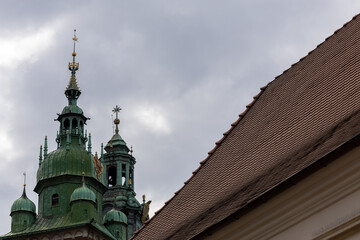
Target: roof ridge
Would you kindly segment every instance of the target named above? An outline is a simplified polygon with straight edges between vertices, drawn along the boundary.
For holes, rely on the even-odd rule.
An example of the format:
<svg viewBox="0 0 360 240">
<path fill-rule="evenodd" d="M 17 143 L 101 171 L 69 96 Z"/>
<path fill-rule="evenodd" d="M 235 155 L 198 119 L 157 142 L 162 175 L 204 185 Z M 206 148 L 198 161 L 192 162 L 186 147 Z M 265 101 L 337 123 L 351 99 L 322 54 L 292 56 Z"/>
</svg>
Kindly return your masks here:
<svg viewBox="0 0 360 240">
<path fill-rule="evenodd" d="M 360 13 L 352 17 L 352 19 L 347 22 L 343 24 L 343 26 L 335 30 L 330 36 L 326 37 L 324 41 L 323 41 L 315 47 L 315 48 L 308 52 L 308 54 L 299 59 L 297 62 L 293 63 L 290 67 L 286 69 L 280 74 L 276 76 L 275 76 L 274 80 L 270 81 L 268 84 L 272 83 L 275 80 L 281 76 L 289 70 L 295 66 L 299 63 L 306 59 L 307 57 L 317 49 L 323 45 L 324 43 L 328 41 L 336 35 L 339 31 L 343 29 L 351 22 L 357 18 L 360 14 Z"/>
</svg>

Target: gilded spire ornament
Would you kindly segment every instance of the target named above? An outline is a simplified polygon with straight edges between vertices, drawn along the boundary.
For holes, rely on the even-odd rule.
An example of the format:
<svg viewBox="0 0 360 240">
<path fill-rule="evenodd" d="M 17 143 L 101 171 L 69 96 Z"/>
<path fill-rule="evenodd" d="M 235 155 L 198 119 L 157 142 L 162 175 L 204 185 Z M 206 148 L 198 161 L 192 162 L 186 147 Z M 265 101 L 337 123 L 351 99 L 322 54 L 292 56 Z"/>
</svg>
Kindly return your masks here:
<svg viewBox="0 0 360 240">
<path fill-rule="evenodd" d="M 72 54 L 73 58 L 73 62 L 69 62 L 68 66 L 70 71 L 71 71 L 71 78 L 66 90 L 73 89 L 79 90 L 79 88 L 77 84 L 75 74 L 76 76 L 76 72 L 79 68 L 79 63 L 76 63 L 75 59 L 76 57 L 76 50 L 75 52 L 76 43 L 78 40 L 78 38 L 76 36 L 76 29 L 74 29 L 74 37 L 71 39 L 74 41 L 73 52 Z"/>
<path fill-rule="evenodd" d="M 122 110 L 117 104 L 116 106 L 113 110 L 112 113 L 113 111 L 116 115 L 116 119 L 115 117 L 114 124 L 116 125 L 115 134 L 118 134 L 119 132 L 118 126 L 120 123 L 120 121 L 118 117 L 118 113 Z"/>
</svg>

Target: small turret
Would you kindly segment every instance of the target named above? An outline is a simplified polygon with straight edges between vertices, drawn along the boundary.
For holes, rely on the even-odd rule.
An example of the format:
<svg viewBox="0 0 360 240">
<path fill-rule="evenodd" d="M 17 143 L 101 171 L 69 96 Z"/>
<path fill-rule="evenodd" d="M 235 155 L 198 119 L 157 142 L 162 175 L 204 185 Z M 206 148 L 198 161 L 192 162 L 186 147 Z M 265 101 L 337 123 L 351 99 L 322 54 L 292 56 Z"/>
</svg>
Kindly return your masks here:
<svg viewBox="0 0 360 240">
<path fill-rule="evenodd" d="M 96 196 L 94 192 L 86 186 L 84 178 L 85 173 L 83 171 L 82 182 L 82 186 L 74 190 L 70 197 L 71 213 L 72 221 L 75 222 L 79 222 L 89 220 L 95 217 L 96 207 L 97 201 Z"/>
<path fill-rule="evenodd" d="M 104 220 L 104 224 L 105 226 L 116 239 L 119 240 L 127 239 L 127 231 L 126 233 L 127 225 L 127 217 L 124 213 L 120 211 L 115 209 L 116 194 L 114 197 L 114 204 L 113 209 L 106 213 L 103 220 Z"/>
<path fill-rule="evenodd" d="M 25 186 L 26 188 L 26 184 L 24 184 L 24 187 L 22 196 L 14 202 L 11 208 L 11 212 L 10 215 L 12 219 L 11 226 L 11 232 L 14 233 L 24 231 L 34 223 L 36 219 L 36 207 L 34 203 L 29 199 L 27 198 L 26 191 Z"/>
</svg>

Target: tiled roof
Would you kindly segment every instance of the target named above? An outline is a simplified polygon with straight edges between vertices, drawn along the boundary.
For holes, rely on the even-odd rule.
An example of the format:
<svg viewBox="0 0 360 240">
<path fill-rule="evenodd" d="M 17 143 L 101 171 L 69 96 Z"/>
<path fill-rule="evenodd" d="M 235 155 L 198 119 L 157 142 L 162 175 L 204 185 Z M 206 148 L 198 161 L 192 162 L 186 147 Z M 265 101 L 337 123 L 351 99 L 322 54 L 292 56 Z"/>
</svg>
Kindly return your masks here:
<svg viewBox="0 0 360 240">
<path fill-rule="evenodd" d="M 263 88 L 254 100 L 231 126 L 207 157 L 184 185 L 136 234 L 132 239 L 190 239 L 242 209 L 267 192 L 325 156 L 360 133 L 360 17 L 356 16 L 351 21 L 338 30 L 315 49 Z"/>
</svg>

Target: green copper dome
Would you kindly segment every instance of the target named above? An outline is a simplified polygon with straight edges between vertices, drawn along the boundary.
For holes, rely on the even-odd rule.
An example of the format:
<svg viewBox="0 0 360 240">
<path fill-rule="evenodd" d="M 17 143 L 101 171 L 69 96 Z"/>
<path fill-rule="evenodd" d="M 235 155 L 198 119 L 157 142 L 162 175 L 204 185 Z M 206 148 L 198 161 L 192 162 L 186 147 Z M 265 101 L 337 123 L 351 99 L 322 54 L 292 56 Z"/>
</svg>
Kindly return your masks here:
<svg viewBox="0 0 360 240">
<path fill-rule="evenodd" d="M 96 197 L 94 192 L 88 188 L 85 184 L 85 182 L 82 183 L 84 184 L 80 187 L 76 189 L 75 189 L 70 198 L 70 202 L 72 202 L 78 200 L 86 200 L 91 201 L 95 203 L 96 203 Z"/>
<path fill-rule="evenodd" d="M 79 106 L 75 105 L 68 105 L 70 106 L 65 106 L 64 109 L 63 109 L 61 114 L 74 113 L 79 114 L 83 114 L 83 111 Z"/>
<path fill-rule="evenodd" d="M 89 152 L 79 145 L 75 143 L 72 143 L 67 150 L 65 145 L 52 152 L 48 154 L 39 167 L 37 174 L 37 181 L 63 175 L 82 175 L 82 172 L 86 172 L 86 176 L 90 176 L 96 178 L 96 174 L 94 170 L 92 158 L 90 156 Z"/>
<path fill-rule="evenodd" d="M 127 216 L 122 212 L 113 208 L 113 209 L 106 213 L 106 215 L 104 217 L 104 224 L 114 222 L 123 223 L 127 224 Z"/>
<path fill-rule="evenodd" d="M 129 148 L 127 147 L 126 142 L 122 139 L 120 135 L 116 133 L 117 134 L 114 134 L 110 141 L 109 141 L 105 147 L 105 150 L 108 152 L 112 151 L 116 151 L 120 152 L 127 153 L 129 152 Z"/>
<path fill-rule="evenodd" d="M 29 199 L 27 198 L 25 190 L 25 186 L 24 188 L 23 193 L 21 197 L 19 199 L 15 200 L 13 204 L 12 205 L 11 209 L 11 213 L 18 211 L 26 211 L 31 212 L 35 214 L 36 214 L 36 207 L 34 203 Z"/>
</svg>

